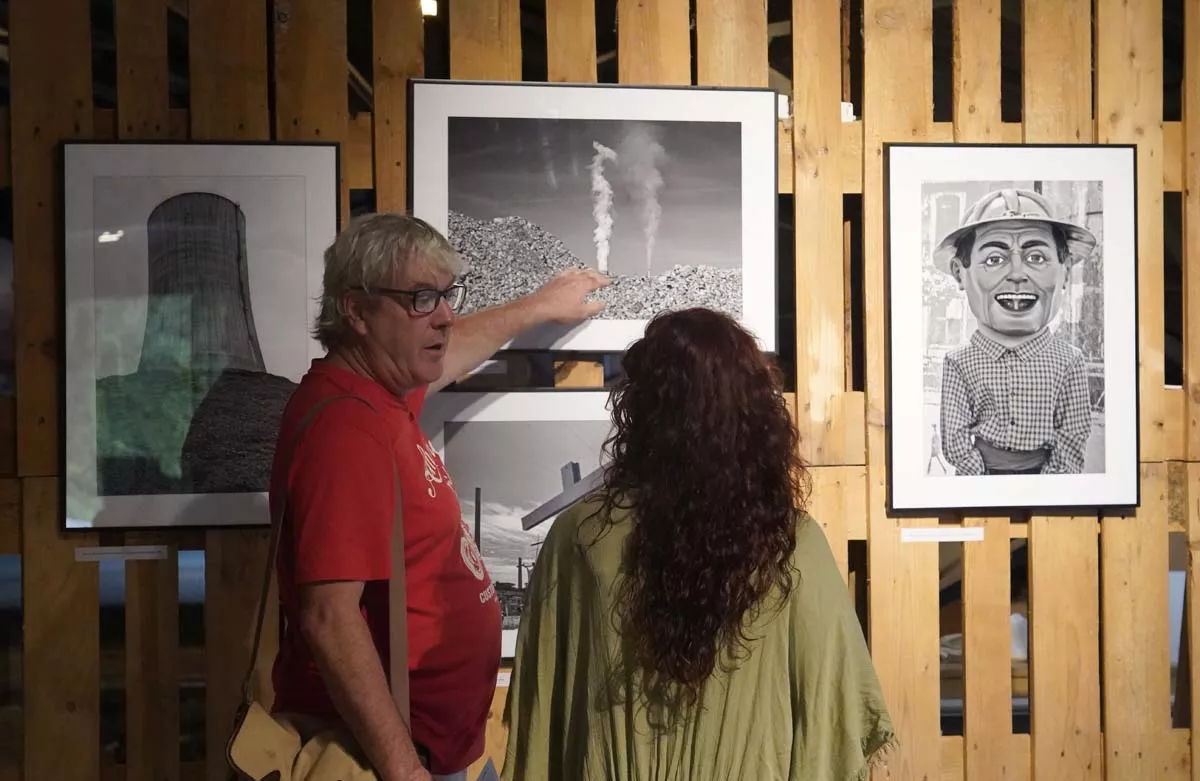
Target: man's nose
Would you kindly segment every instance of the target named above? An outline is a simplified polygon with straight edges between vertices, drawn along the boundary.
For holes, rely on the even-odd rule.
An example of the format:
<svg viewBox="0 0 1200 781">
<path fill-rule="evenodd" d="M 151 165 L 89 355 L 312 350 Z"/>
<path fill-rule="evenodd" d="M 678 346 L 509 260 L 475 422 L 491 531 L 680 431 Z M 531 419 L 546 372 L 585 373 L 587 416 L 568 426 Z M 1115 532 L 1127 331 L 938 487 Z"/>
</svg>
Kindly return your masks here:
<svg viewBox="0 0 1200 781">
<path fill-rule="evenodd" d="M 433 311 L 430 316 L 432 323 L 435 327 L 446 327 L 452 324 L 456 316 L 454 311 L 450 306 L 446 299 L 442 297 Z"/>
<path fill-rule="evenodd" d="M 1007 276 L 1010 279 L 1028 279 L 1028 268 L 1024 259 L 1019 250 L 1014 250 L 1010 253 L 1009 262 L 1009 270 Z"/>
</svg>

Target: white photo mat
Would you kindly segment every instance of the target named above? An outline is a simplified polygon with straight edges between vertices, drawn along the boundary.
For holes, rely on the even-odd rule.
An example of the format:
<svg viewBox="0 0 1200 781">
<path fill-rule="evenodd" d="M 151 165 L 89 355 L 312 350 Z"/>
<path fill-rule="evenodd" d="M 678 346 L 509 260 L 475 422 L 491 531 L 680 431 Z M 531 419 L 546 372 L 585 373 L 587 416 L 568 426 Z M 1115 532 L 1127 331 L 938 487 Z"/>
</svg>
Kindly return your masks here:
<svg viewBox="0 0 1200 781">
<path fill-rule="evenodd" d="M 611 423 L 611 414 L 608 407 L 610 395 L 607 391 L 539 391 L 469 392 L 443 391 L 429 396 L 422 411 L 419 424 L 453 479 L 456 471 L 453 460 L 447 460 L 445 429 L 448 423 L 555 423 L 568 424 L 572 422 Z M 503 658 L 512 658 L 515 648 L 517 629 L 505 629 L 502 633 Z M 468 486 L 455 485 L 459 501 L 475 501 Z M 553 520 L 549 520 L 537 530 L 539 536 L 544 536 Z M 512 459 L 527 459 L 528 454 L 513 451 L 510 455 Z M 551 496 L 530 497 L 537 502 L 549 500 Z M 464 517 L 463 522 L 470 528 L 472 521 Z M 485 544 L 484 559 L 489 558 Z M 498 471 L 504 465 L 496 463 Z"/>
<path fill-rule="evenodd" d="M 106 311 L 146 309 L 147 218 L 154 206 L 180 193 L 214 193 L 236 203 L 245 217 L 249 298 L 256 304 L 254 316 L 267 373 L 298 383 L 311 360 L 325 355 L 322 347 L 309 333 L 322 289 L 323 253 L 338 231 L 338 145 L 330 143 L 298 144 L 179 143 L 170 141 L 141 143 L 70 142 L 63 145 L 64 203 L 64 389 L 65 529 L 149 528 L 268 525 L 267 492 L 225 493 L 170 493 L 99 496 L 97 492 L 97 411 L 98 339 L 104 335 Z M 128 284 L 143 291 L 112 295 L 117 275 L 103 266 L 118 246 L 135 279 Z M 123 374 L 136 370 L 136 358 L 101 372 Z M 128 202 L 110 203 L 109 190 L 134 194 Z M 146 319 L 144 310 L 133 319 Z"/>
<path fill-rule="evenodd" d="M 777 93 L 764 89 L 697 88 L 571 84 L 492 83 L 465 81 L 414 80 L 410 86 L 410 201 L 412 213 L 449 235 L 449 122 L 452 117 L 572 119 L 633 121 L 734 122 L 741 123 L 741 323 L 756 336 L 764 352 L 777 351 L 777 252 Z M 571 328 L 534 328 L 507 343 L 503 349 L 542 349 L 620 352 L 642 335 L 648 319 L 595 319 Z M 711 227 L 703 215 L 693 216 L 697 229 Z"/>
<path fill-rule="evenodd" d="M 1139 496 L 1138 434 L 1139 422 L 1138 378 L 1136 158 L 1132 146 L 1055 146 L 899 144 L 886 146 L 887 277 L 889 509 L 906 512 L 986 508 L 1025 509 L 1125 507 L 1137 505 Z M 924 451 L 929 439 L 923 406 L 927 315 L 922 270 L 929 259 L 921 252 L 925 229 L 923 186 L 935 183 L 1032 181 L 1085 183 L 1102 188 L 1101 258 L 1103 279 L 1103 423 L 1102 471 L 1077 474 L 929 475 Z M 929 237 L 935 245 L 945 231 Z"/>
</svg>

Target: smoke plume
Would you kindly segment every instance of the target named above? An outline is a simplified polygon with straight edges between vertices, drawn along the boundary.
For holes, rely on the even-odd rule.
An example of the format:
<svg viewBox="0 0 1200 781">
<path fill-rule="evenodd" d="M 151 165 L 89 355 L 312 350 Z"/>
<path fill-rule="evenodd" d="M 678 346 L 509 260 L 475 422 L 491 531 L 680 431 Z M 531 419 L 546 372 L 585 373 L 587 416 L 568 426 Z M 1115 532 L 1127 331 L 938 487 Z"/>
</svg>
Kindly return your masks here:
<svg viewBox="0 0 1200 781">
<path fill-rule="evenodd" d="M 590 166 L 593 201 L 593 213 L 596 224 L 594 231 L 594 239 L 597 250 L 598 272 L 608 274 L 609 245 L 613 223 L 612 212 L 613 190 L 604 173 L 605 162 L 616 162 L 617 156 L 613 150 L 598 142 L 593 142 L 593 146 L 596 151 Z"/>
<path fill-rule="evenodd" d="M 619 161 L 631 196 L 640 208 L 645 242 L 647 275 L 652 277 L 651 268 L 661 215 L 661 206 L 658 199 L 658 192 L 664 182 L 658 167 L 666 152 L 647 126 L 634 124 L 626 134 L 619 148 Z"/>
</svg>

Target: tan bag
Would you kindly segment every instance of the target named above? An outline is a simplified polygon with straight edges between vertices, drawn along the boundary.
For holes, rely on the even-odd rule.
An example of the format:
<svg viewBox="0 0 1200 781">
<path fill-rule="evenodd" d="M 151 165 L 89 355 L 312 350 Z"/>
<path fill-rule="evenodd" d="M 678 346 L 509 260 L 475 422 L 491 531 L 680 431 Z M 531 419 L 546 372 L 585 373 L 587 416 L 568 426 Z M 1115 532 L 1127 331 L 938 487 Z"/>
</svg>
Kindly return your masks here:
<svg viewBox="0 0 1200 781">
<path fill-rule="evenodd" d="M 329 726 L 302 715 L 273 714 L 254 699 L 251 686 L 260 644 L 267 602 L 286 505 L 285 490 L 279 503 L 279 511 L 273 519 L 268 559 L 261 592 L 257 622 L 248 668 L 242 684 L 242 700 L 225 750 L 233 781 L 377 781 L 377 775 L 349 733 L 339 726 Z M 409 726 L 408 675 L 404 543 L 399 480 L 396 474 L 396 503 L 392 542 L 393 575 L 389 587 L 389 631 L 391 638 L 391 676 L 393 696 L 405 724 Z M 354 399 L 374 408 L 368 401 L 352 393 L 323 398 L 305 415 L 293 440 L 293 447 L 319 410 L 332 401 L 344 398 Z M 283 475 L 289 474 L 291 454 Z"/>
</svg>

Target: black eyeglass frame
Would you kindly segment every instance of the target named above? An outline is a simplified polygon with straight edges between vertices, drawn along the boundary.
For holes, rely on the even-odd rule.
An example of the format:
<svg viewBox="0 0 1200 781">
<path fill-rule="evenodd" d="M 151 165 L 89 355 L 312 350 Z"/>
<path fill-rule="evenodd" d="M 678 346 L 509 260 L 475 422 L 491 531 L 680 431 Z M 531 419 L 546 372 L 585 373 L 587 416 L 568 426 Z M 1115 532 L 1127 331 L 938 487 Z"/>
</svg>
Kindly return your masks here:
<svg viewBox="0 0 1200 781">
<path fill-rule="evenodd" d="M 382 295 L 388 297 L 405 296 L 409 298 L 410 302 L 409 306 L 414 313 L 423 315 L 432 314 L 440 303 L 445 299 L 453 312 L 458 313 L 466 300 L 467 290 L 464 281 L 458 281 L 444 289 L 428 288 L 421 288 L 409 290 L 388 287 L 358 288 L 363 292 L 374 295 Z M 418 306 L 418 300 L 424 295 L 433 294 L 433 303 L 426 308 Z M 456 306 L 451 300 L 451 296 L 457 293 L 461 297 Z"/>
</svg>

